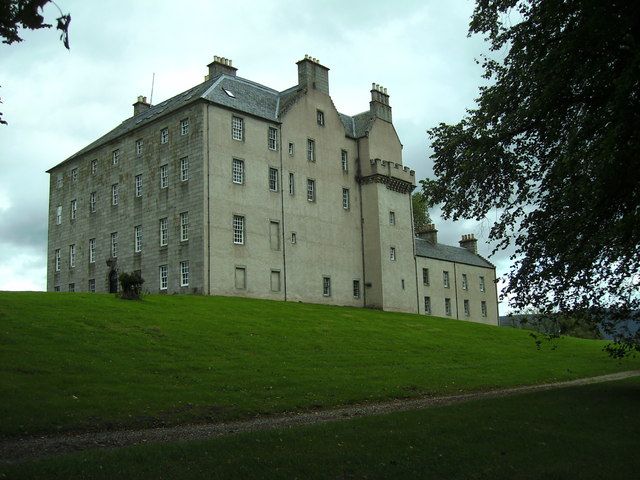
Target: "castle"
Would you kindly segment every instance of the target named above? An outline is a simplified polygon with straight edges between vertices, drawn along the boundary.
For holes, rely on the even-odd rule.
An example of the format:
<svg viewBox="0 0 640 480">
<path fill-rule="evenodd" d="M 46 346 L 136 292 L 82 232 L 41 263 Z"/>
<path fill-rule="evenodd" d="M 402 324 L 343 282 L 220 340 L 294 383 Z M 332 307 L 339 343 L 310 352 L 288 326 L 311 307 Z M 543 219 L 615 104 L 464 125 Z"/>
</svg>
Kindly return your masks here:
<svg viewBox="0 0 640 480">
<path fill-rule="evenodd" d="M 144 288 L 152 293 L 189 293 L 239 296 L 353 306 L 436 315 L 498 324 L 495 267 L 476 253 L 477 240 L 465 235 L 457 247 L 439 244 L 433 224 L 414 235 L 411 196 L 415 183 L 415 172 L 402 164 L 402 146 L 393 124 L 388 89 L 373 83 L 368 111 L 352 116 L 338 112 L 329 94 L 329 69 L 314 58 L 307 56 L 297 62 L 298 83 L 281 92 L 238 76 L 231 60 L 215 56 L 203 83 L 154 106 L 143 97 L 137 97 L 132 117 L 50 170 L 50 184 L 47 291 L 116 291 L 118 271 L 140 271 L 145 281 Z"/>
</svg>

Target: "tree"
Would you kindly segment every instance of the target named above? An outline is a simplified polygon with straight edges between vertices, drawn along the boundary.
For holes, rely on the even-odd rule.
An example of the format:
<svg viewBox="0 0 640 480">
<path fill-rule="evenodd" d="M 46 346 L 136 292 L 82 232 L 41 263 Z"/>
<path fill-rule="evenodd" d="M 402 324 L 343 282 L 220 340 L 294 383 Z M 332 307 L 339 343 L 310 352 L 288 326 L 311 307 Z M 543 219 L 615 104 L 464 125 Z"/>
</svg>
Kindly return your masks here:
<svg viewBox="0 0 640 480">
<path fill-rule="evenodd" d="M 120 298 L 130 300 L 141 300 L 142 287 L 144 280 L 138 270 L 131 273 L 124 272 L 119 275 L 119 279 L 121 286 Z"/>
<path fill-rule="evenodd" d="M 414 228 L 416 231 L 432 222 L 429 214 L 425 197 L 421 192 L 414 192 L 412 195 L 412 208 L 413 214 Z"/>
<path fill-rule="evenodd" d="M 22 41 L 18 31 L 19 27 L 33 30 L 45 28 L 49 28 L 53 25 L 44 22 L 44 18 L 40 13 L 47 3 L 51 3 L 57 7 L 61 15 L 57 18 L 56 29 L 61 32 L 60 38 L 66 48 L 69 49 L 69 42 L 68 31 L 71 18 L 70 14 L 64 14 L 54 2 L 50 0 L 3 0 L 0 4 L 0 35 L 4 44 L 11 44 Z M 2 119 L 2 114 L 0 111 L 0 124 L 8 123 Z"/>
<path fill-rule="evenodd" d="M 544 313 L 558 312 L 586 315 L 595 322 L 605 313 L 619 318 L 639 315 L 640 255 L 640 3 L 615 0 L 478 0 L 471 20 L 469 34 L 484 34 L 496 59 L 483 56 L 482 66 L 489 85 L 481 88 L 475 106 L 455 125 L 440 124 L 429 130 L 433 151 L 435 179 L 423 181 L 423 189 L 430 205 L 442 203 L 443 217 L 484 219 L 490 211 L 496 218 L 488 237 L 497 243 L 494 253 L 511 245 L 515 250 L 504 293 L 516 311 L 533 304 Z M 640 349 L 639 336 L 624 339 L 622 347 Z"/>
</svg>

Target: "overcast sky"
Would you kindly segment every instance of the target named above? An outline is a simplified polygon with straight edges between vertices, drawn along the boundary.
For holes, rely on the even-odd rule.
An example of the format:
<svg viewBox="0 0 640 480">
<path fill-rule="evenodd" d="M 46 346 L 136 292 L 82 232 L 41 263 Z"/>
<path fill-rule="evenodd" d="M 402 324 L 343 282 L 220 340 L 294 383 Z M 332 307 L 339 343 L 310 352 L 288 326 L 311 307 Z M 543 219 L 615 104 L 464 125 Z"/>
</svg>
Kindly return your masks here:
<svg viewBox="0 0 640 480">
<path fill-rule="evenodd" d="M 404 146 L 403 162 L 415 170 L 418 180 L 433 175 L 426 130 L 442 122 L 457 122 L 474 103 L 481 80 L 481 68 L 473 61 L 488 50 L 481 36 L 466 37 L 474 2 L 469 0 L 401 0 L 394 2 L 375 0 L 344 0 L 200 1 L 104 1 L 57 0 L 62 10 L 71 14 L 70 52 L 63 47 L 55 29 L 23 33 L 24 42 L 10 46 L 0 44 L 0 96 L 4 102 L 0 107 L 8 126 L 0 126 L 0 290 L 45 290 L 48 195 L 48 176 L 45 172 L 132 115 L 132 104 L 138 95 L 150 96 L 152 76 L 155 72 L 153 103 L 158 103 L 201 82 L 214 55 L 232 58 L 239 75 L 281 91 L 297 83 L 297 61 L 309 53 L 330 69 L 330 93 L 339 111 L 352 115 L 368 109 L 372 81 L 385 86 L 390 94 L 394 122 Z M 439 241 L 456 245 L 462 233 L 474 233 L 479 239 L 479 253 L 487 257 L 492 249 L 486 242 L 489 222 L 444 222 L 434 209 L 431 214 L 439 231 Z M 490 259 L 503 275 L 509 267 L 507 255 L 498 255 Z M 51 5 L 44 10 L 46 20 L 54 24 L 59 12 Z"/>
</svg>

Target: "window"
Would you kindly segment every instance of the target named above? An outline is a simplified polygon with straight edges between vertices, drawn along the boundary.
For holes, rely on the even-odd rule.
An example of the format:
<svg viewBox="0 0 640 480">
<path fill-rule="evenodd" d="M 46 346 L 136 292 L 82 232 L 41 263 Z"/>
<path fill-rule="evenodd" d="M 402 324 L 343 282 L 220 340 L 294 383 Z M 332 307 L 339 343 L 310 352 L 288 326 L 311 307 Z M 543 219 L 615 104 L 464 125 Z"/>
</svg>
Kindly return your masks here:
<svg viewBox="0 0 640 480">
<path fill-rule="evenodd" d="M 121 150 L 117 149 L 112 152 L 112 165 L 118 165 L 120 156 L 120 151 Z"/>
<path fill-rule="evenodd" d="M 445 298 L 445 313 L 447 316 L 451 316 L 452 312 L 451 307 L 451 302 L 450 298 Z"/>
<path fill-rule="evenodd" d="M 142 241 L 143 239 L 142 226 L 140 225 L 134 227 L 134 252 L 138 253 L 142 251 Z"/>
<path fill-rule="evenodd" d="M 71 292 L 75 292 L 75 283 L 69 283 L 68 287 L 68 291 Z"/>
<path fill-rule="evenodd" d="M 470 309 L 469 300 L 465 299 L 463 302 L 464 311 L 464 315 L 467 317 L 471 316 L 470 315 Z"/>
<path fill-rule="evenodd" d="M 55 271 L 58 272 L 60 271 L 61 262 L 61 258 L 60 249 L 56 249 L 54 255 L 54 257 Z"/>
<path fill-rule="evenodd" d="M 161 218 L 159 221 L 160 233 L 160 246 L 166 246 L 168 243 L 168 220 L 165 216 L 165 218 Z"/>
<path fill-rule="evenodd" d="M 462 274 L 462 289 L 464 290 L 468 290 L 468 281 L 467 274 Z"/>
<path fill-rule="evenodd" d="M 118 236 L 117 232 L 113 232 L 112 234 L 111 232 L 111 257 L 116 258 L 118 253 Z"/>
<path fill-rule="evenodd" d="M 117 204 L 118 206 L 118 185 L 117 183 L 112 185 L 112 205 L 116 206 Z"/>
<path fill-rule="evenodd" d="M 58 285 L 54 286 L 54 292 L 60 292 L 60 287 L 61 286 Z"/>
<path fill-rule="evenodd" d="M 343 172 L 346 173 L 348 172 L 348 154 L 346 150 L 341 150 L 341 167 Z"/>
<path fill-rule="evenodd" d="M 280 271 L 278 270 L 271 270 L 270 277 L 270 283 L 271 291 L 274 292 L 280 292 L 281 288 L 280 275 Z"/>
<path fill-rule="evenodd" d="M 424 299 L 424 306 L 425 314 L 431 314 L 431 299 L 429 296 L 425 296 Z"/>
<path fill-rule="evenodd" d="M 389 224 L 392 225 L 396 225 L 396 221 L 395 212 L 393 211 L 389 211 Z"/>
<path fill-rule="evenodd" d="M 243 290 L 246 289 L 246 268 L 244 267 L 235 267 L 235 288 Z"/>
<path fill-rule="evenodd" d="M 244 229 L 245 227 L 244 222 L 245 218 L 244 216 L 234 215 L 233 218 L 233 240 L 234 244 L 244 244 Z"/>
<path fill-rule="evenodd" d="M 315 141 L 311 139 L 308 139 L 307 144 L 307 159 L 308 161 L 315 162 L 316 159 L 315 154 Z"/>
<path fill-rule="evenodd" d="M 307 200 L 310 202 L 315 202 L 316 198 L 315 184 L 315 180 L 311 179 L 307 179 Z"/>
<path fill-rule="evenodd" d="M 143 151 L 143 140 L 141 139 L 139 139 L 135 141 L 136 155 L 138 156 L 142 155 Z"/>
<path fill-rule="evenodd" d="M 96 290 L 95 279 L 89 279 L 88 282 L 88 291 L 92 293 L 95 293 Z"/>
<path fill-rule="evenodd" d="M 401 279 L 401 289 L 404 290 L 405 290 L 405 280 L 403 279 Z"/>
<path fill-rule="evenodd" d="M 232 179 L 233 183 L 240 184 L 244 184 L 244 161 L 239 159 L 232 159 Z"/>
<path fill-rule="evenodd" d="M 348 210 L 350 209 L 350 193 L 348 188 L 342 188 L 342 205 L 343 209 Z"/>
<path fill-rule="evenodd" d="M 78 168 L 74 168 L 72 169 L 71 170 L 71 174 L 72 182 L 77 182 L 78 178 Z"/>
<path fill-rule="evenodd" d="M 450 288 L 449 276 L 449 272 L 447 271 L 443 271 L 443 284 L 444 288 Z"/>
<path fill-rule="evenodd" d="M 160 290 L 167 290 L 168 286 L 168 270 L 167 265 L 161 265 L 160 264 L 159 269 Z"/>
<path fill-rule="evenodd" d="M 97 159 L 95 159 L 91 161 L 91 172 L 94 176 L 97 172 L 97 166 L 98 164 Z"/>
<path fill-rule="evenodd" d="M 188 134 L 189 132 L 189 119 L 187 118 L 183 119 L 182 119 L 180 123 L 180 131 L 183 136 Z"/>
<path fill-rule="evenodd" d="M 273 127 L 269 127 L 268 132 L 268 148 L 271 150 L 277 150 L 278 148 L 278 134 L 277 129 Z"/>
<path fill-rule="evenodd" d="M 142 185 L 143 187 L 142 180 L 142 174 L 140 174 L 135 176 L 135 196 L 138 197 L 142 197 Z"/>
<path fill-rule="evenodd" d="M 93 239 L 89 239 L 89 263 L 95 263 L 96 246 L 96 242 L 95 238 L 91 238 Z"/>
<path fill-rule="evenodd" d="M 275 221 L 270 221 L 269 229 L 270 241 L 270 248 L 275 251 L 280 251 L 280 241 L 279 222 Z"/>
<path fill-rule="evenodd" d="M 188 239 L 189 227 L 189 216 L 188 212 L 181 212 L 180 215 L 181 237 L 180 235 L 181 241 L 187 241 Z"/>
<path fill-rule="evenodd" d="M 160 132 L 160 142 L 161 144 L 165 144 L 168 143 L 169 139 L 169 135 L 168 128 L 162 128 Z"/>
<path fill-rule="evenodd" d="M 395 247 L 390 247 L 390 252 L 389 256 L 391 261 L 395 261 L 396 259 L 396 251 Z"/>
<path fill-rule="evenodd" d="M 323 276 L 323 296 L 327 297 L 331 296 L 331 278 L 327 276 Z"/>
<path fill-rule="evenodd" d="M 317 124 L 320 126 L 324 126 L 325 124 L 325 119 L 323 111 L 317 110 Z"/>
<path fill-rule="evenodd" d="M 73 244 L 69 246 L 69 264 L 70 268 L 71 268 L 75 267 L 76 253 L 76 248 L 75 244 Z"/>
<path fill-rule="evenodd" d="M 291 242 L 292 244 L 296 244 L 297 242 L 297 236 L 296 232 L 291 232 Z"/>
<path fill-rule="evenodd" d="M 182 261 L 184 262 L 180 262 L 181 282 L 181 287 L 185 287 L 189 285 L 189 262 L 187 261 Z"/>
<path fill-rule="evenodd" d="M 294 154 L 294 144 L 293 142 L 289 142 L 288 147 L 288 152 L 290 156 L 293 156 Z"/>
<path fill-rule="evenodd" d="M 278 190 L 278 169 L 269 167 L 269 176 L 268 180 L 269 184 L 269 190 L 275 192 L 279 191 Z"/>
<path fill-rule="evenodd" d="M 58 205 L 56 209 L 56 224 L 59 225 L 61 224 L 62 216 L 62 206 L 60 205 Z"/>
<path fill-rule="evenodd" d="M 189 180 L 189 159 L 188 157 L 184 157 L 180 159 L 180 178 L 182 182 Z"/>
<path fill-rule="evenodd" d="M 168 186 L 168 166 L 167 164 L 160 166 L 160 187 L 161 189 L 169 187 Z"/>
<path fill-rule="evenodd" d="M 353 297 L 357 299 L 360 298 L 360 281 L 358 280 L 353 280 Z"/>
<path fill-rule="evenodd" d="M 294 173 L 290 172 L 289 173 L 289 195 L 293 196 L 294 194 L 295 196 L 295 178 Z"/>
<path fill-rule="evenodd" d="M 95 213 L 96 211 L 96 193 L 95 191 L 90 193 L 90 211 L 91 213 Z"/>
<path fill-rule="evenodd" d="M 70 201 L 70 219 L 72 220 L 76 220 L 77 216 L 77 202 L 75 199 Z"/>
<path fill-rule="evenodd" d="M 481 301 L 481 313 L 482 317 L 487 317 L 487 306 L 486 301 Z"/>
<path fill-rule="evenodd" d="M 56 183 L 57 189 L 62 188 L 63 184 L 63 175 L 62 173 L 58 173 L 57 176 Z"/>
<path fill-rule="evenodd" d="M 423 285 L 429 286 L 429 270 L 428 268 L 424 268 L 422 269 L 422 273 Z"/>
<path fill-rule="evenodd" d="M 479 276 L 479 288 L 481 292 L 485 292 L 485 280 L 484 276 Z"/>
<path fill-rule="evenodd" d="M 239 117 L 233 116 L 232 119 L 232 137 L 234 140 L 243 141 L 244 139 L 244 123 L 243 119 Z"/>
</svg>

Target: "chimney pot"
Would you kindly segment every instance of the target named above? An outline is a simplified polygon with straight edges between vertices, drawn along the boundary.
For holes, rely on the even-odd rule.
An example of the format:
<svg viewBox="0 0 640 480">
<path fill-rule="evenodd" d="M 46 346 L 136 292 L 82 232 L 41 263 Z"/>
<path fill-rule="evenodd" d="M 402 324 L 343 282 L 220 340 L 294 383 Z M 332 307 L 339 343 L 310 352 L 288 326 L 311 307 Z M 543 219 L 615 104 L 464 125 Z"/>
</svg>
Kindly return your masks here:
<svg viewBox="0 0 640 480">
<path fill-rule="evenodd" d="M 215 55 L 213 62 L 208 65 L 209 72 L 208 73 L 208 79 L 212 79 L 222 74 L 226 74 L 232 76 L 236 76 L 237 68 L 233 67 L 232 60 L 222 57 Z"/>
<path fill-rule="evenodd" d="M 464 234 L 459 242 L 460 247 L 464 248 L 472 253 L 477 254 L 477 240 L 473 234 Z"/>
<path fill-rule="evenodd" d="M 149 109 L 151 106 L 147 101 L 147 97 L 145 96 L 139 96 L 138 95 L 137 100 L 133 105 L 134 109 L 134 116 L 135 116 Z"/>
</svg>

